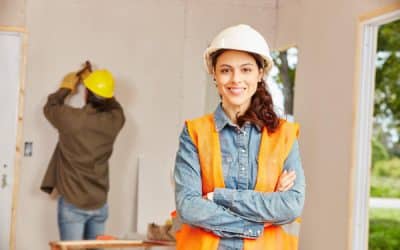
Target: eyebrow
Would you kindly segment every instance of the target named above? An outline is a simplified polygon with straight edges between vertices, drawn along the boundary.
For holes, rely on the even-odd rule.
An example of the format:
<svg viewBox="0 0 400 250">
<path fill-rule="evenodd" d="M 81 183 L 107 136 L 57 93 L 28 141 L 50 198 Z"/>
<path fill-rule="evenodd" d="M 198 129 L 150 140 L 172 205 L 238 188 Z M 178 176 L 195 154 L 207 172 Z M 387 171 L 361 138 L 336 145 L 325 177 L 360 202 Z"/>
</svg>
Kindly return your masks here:
<svg viewBox="0 0 400 250">
<path fill-rule="evenodd" d="M 245 63 L 241 65 L 240 66 L 240 67 L 247 66 L 252 66 L 256 64 L 250 63 Z M 227 64 L 223 64 L 219 65 L 219 67 L 233 67 L 231 65 Z"/>
</svg>

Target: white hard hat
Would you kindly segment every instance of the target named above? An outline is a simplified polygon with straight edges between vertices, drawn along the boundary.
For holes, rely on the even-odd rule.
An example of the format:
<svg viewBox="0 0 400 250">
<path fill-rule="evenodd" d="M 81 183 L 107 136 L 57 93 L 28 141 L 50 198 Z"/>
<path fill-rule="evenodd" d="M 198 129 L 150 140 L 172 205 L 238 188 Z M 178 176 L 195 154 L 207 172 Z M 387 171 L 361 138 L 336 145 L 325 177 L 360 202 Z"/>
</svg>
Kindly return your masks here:
<svg viewBox="0 0 400 250">
<path fill-rule="evenodd" d="M 264 68 L 266 75 L 272 67 L 273 63 L 269 47 L 267 43 L 261 34 L 254 29 L 248 25 L 240 24 L 235 26 L 229 27 L 220 32 L 214 39 L 204 53 L 204 60 L 207 71 L 209 74 L 213 74 L 213 68 L 211 59 L 210 55 L 214 52 L 221 49 L 230 49 L 244 51 L 254 53 L 259 55 L 265 60 L 264 64 Z"/>
</svg>

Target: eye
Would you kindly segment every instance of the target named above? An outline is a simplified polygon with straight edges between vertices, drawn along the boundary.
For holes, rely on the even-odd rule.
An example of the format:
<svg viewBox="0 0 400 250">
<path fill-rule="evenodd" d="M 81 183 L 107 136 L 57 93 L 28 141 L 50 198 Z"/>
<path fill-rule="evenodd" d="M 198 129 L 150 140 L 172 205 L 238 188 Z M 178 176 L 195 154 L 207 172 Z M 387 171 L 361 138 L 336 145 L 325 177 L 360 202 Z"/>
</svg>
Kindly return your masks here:
<svg viewBox="0 0 400 250">
<path fill-rule="evenodd" d="M 230 69 L 228 68 L 222 68 L 221 70 L 220 68 L 220 73 L 225 74 L 230 72 Z"/>
<path fill-rule="evenodd" d="M 249 67 L 246 67 L 242 68 L 242 70 L 243 73 L 248 73 L 252 72 L 252 69 Z"/>
</svg>

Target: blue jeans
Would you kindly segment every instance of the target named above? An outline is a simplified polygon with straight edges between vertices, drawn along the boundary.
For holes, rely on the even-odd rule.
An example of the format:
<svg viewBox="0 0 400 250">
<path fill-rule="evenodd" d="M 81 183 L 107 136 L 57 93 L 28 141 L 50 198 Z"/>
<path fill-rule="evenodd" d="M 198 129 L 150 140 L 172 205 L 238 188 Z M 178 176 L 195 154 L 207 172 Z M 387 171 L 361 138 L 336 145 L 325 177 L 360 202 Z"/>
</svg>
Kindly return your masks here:
<svg viewBox="0 0 400 250">
<path fill-rule="evenodd" d="M 67 202 L 62 196 L 58 200 L 58 224 L 60 236 L 60 240 L 76 240 L 91 239 L 95 239 L 97 235 L 101 235 L 104 234 L 105 228 L 105 222 L 108 217 L 108 205 L 106 204 L 102 207 L 98 209 L 92 210 L 85 210 L 78 208 L 72 204 Z"/>
</svg>

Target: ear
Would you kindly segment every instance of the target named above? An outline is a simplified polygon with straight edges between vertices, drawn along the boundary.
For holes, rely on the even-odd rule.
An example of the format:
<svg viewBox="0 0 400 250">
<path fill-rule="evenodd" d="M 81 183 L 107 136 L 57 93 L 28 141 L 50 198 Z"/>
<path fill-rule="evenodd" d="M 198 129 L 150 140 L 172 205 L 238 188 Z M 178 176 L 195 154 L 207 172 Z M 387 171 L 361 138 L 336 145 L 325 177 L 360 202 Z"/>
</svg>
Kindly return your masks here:
<svg viewBox="0 0 400 250">
<path fill-rule="evenodd" d="M 264 71 L 265 73 L 264 69 L 259 69 L 259 74 L 258 81 L 259 83 L 262 79 L 264 75 Z"/>
</svg>

